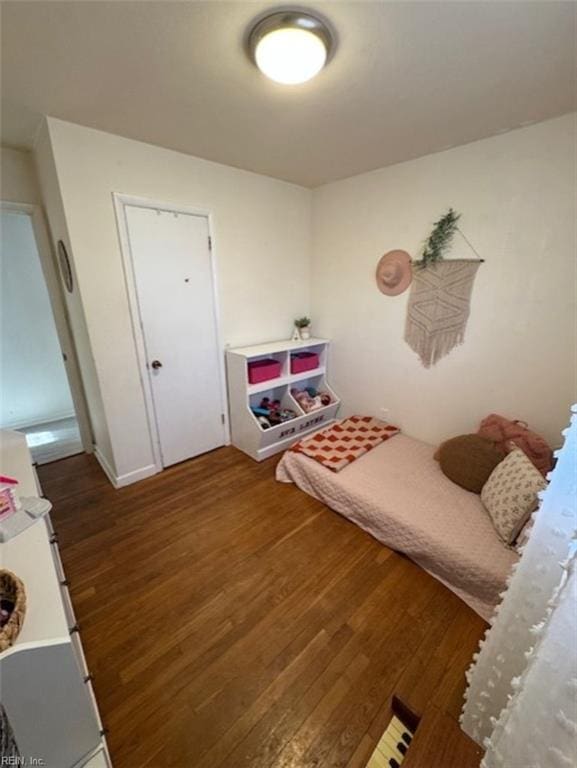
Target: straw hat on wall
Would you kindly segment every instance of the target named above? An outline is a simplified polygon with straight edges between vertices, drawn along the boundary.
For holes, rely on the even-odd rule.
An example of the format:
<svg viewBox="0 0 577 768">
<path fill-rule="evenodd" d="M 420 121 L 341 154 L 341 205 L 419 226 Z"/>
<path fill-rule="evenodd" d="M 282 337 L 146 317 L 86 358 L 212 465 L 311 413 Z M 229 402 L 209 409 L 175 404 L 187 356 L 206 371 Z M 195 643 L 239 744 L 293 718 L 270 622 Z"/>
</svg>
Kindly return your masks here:
<svg viewBox="0 0 577 768">
<path fill-rule="evenodd" d="M 376 280 L 378 288 L 384 295 L 395 296 L 400 294 L 406 290 L 412 281 L 412 276 L 411 257 L 406 251 L 400 250 L 392 250 L 382 256 L 378 263 L 376 271 Z"/>
</svg>

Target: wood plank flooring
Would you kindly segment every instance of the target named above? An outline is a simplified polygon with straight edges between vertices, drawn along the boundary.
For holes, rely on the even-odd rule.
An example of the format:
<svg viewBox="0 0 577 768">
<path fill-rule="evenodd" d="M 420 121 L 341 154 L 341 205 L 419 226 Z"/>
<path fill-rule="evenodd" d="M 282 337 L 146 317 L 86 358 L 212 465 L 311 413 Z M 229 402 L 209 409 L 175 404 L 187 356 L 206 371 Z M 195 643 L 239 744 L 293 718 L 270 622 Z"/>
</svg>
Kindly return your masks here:
<svg viewBox="0 0 577 768">
<path fill-rule="evenodd" d="M 274 481 L 275 459 L 257 464 L 233 448 L 223 448 L 122 490 L 113 490 L 93 457 L 80 455 L 38 469 L 44 492 L 54 505 L 54 522 L 87 657 L 116 768 L 363 768 L 388 723 L 392 695 L 396 693 L 419 716 L 431 708 L 453 744 L 461 735 L 456 724 L 464 688 L 464 672 L 487 625 L 449 591 L 407 559 L 383 547 L 360 529 L 297 489 Z M 445 754 L 444 768 L 465 768 L 457 752 L 454 762 Z"/>
</svg>

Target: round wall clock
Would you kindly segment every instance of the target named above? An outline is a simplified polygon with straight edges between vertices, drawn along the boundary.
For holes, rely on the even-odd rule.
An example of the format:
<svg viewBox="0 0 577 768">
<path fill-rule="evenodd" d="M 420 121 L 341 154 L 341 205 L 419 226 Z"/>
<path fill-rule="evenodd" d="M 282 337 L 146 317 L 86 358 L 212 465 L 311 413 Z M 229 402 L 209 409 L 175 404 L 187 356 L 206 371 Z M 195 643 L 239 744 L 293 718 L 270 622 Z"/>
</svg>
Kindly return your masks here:
<svg viewBox="0 0 577 768">
<path fill-rule="evenodd" d="M 68 254 L 65 246 L 62 240 L 58 240 L 58 260 L 63 281 L 68 292 L 71 293 L 73 289 L 73 278 Z"/>
</svg>

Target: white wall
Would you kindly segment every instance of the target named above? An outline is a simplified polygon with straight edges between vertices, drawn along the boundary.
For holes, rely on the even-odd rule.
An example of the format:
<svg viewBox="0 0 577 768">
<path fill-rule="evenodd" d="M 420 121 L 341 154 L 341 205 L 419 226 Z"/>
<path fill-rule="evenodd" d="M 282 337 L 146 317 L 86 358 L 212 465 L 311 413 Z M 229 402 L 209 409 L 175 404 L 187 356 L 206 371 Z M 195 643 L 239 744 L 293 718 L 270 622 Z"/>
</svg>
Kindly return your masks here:
<svg viewBox="0 0 577 768">
<path fill-rule="evenodd" d="M 217 259 L 222 330 L 225 342 L 235 346 L 290 336 L 294 317 L 310 312 L 309 291 L 311 192 L 294 185 L 50 118 L 37 150 L 41 156 L 53 155 L 54 174 L 46 168 L 40 177 L 56 179 L 58 188 L 46 192 L 52 199 L 60 193 L 65 220 L 56 221 L 56 206 L 46 205 L 55 238 L 59 228 L 67 230 L 95 368 L 111 450 L 108 460 L 122 483 L 134 478 L 152 464 L 143 394 L 139 376 L 112 198 L 113 191 L 208 210 L 213 214 L 215 255 Z M 103 438 L 96 438 L 100 451 Z"/>
<path fill-rule="evenodd" d="M 113 455 L 98 381 L 76 276 L 74 273 L 74 286 L 72 294 L 62 289 L 59 292 L 66 309 L 67 322 L 73 339 L 73 348 L 67 351 L 69 361 L 74 353 L 75 359 L 74 375 L 77 382 L 80 371 L 81 380 L 75 388 L 77 392 L 82 388 L 82 403 L 77 402 L 77 417 L 83 412 L 83 417 L 78 419 L 82 434 L 83 422 L 90 422 L 90 439 L 99 447 L 105 462 L 113 462 Z M 57 244 L 60 239 L 65 243 L 68 253 L 71 254 L 70 241 L 52 150 L 45 125 L 43 130 L 39 133 L 35 148 L 35 162 L 44 206 L 49 223 L 53 251 L 57 252 Z M 84 448 L 88 449 L 87 438 L 83 436 Z M 87 410 L 89 418 L 84 418 Z"/>
<path fill-rule="evenodd" d="M 30 204 L 40 204 L 40 192 L 36 175 L 33 155 L 29 152 L 6 147 L 0 147 L 0 199 L 7 202 L 16 202 Z"/>
<path fill-rule="evenodd" d="M 23 214 L 1 211 L 0 272 L 0 369 L 2 384 L 0 391 L 0 427 L 11 428 L 27 426 L 73 416 L 74 411 L 49 298 L 42 270 L 30 217 Z"/>
<path fill-rule="evenodd" d="M 344 399 L 346 411 L 378 412 L 383 405 L 408 433 L 434 443 L 447 436 L 476 429 L 478 421 L 491 410 L 526 419 L 556 444 L 568 405 L 575 398 L 575 115 L 565 117 L 319 188 L 315 191 L 50 118 L 36 148 L 40 179 L 54 239 L 64 238 L 73 257 L 77 291 L 66 299 L 83 360 L 82 367 L 98 449 L 121 482 L 132 481 L 151 468 L 152 462 L 112 198 L 113 191 L 211 211 L 213 216 L 222 328 L 225 341 L 233 346 L 288 336 L 294 316 L 313 311 L 314 332 L 334 338 L 332 381 Z M 450 204 L 463 214 L 462 228 L 486 260 L 478 272 L 466 342 L 430 370 L 425 370 L 402 339 L 408 293 L 396 298 L 382 296 L 373 282 L 377 259 L 390 248 L 404 248 L 416 256 L 434 221 Z M 458 244 L 452 256 L 471 255 Z M 312 231 L 312 303 L 309 297 Z"/>
<path fill-rule="evenodd" d="M 331 379 L 348 412 L 379 413 L 380 407 L 390 408 L 390 420 L 400 424 L 408 434 L 435 443 L 448 436 L 476 430 L 480 418 L 493 411 L 524 419 L 558 445 L 568 407 L 576 395 L 576 124 L 573 114 L 526 128 L 318 188 L 313 195 L 313 244 L 312 301 L 315 332 L 334 338 Z M 461 228 L 487 262 L 478 269 L 465 343 L 427 371 L 403 340 L 408 292 L 398 297 L 383 296 L 375 286 L 374 273 L 378 258 L 392 248 L 402 248 L 416 258 L 432 222 L 450 206 L 462 213 Z M 457 235 L 451 257 L 471 257 Z"/>
</svg>

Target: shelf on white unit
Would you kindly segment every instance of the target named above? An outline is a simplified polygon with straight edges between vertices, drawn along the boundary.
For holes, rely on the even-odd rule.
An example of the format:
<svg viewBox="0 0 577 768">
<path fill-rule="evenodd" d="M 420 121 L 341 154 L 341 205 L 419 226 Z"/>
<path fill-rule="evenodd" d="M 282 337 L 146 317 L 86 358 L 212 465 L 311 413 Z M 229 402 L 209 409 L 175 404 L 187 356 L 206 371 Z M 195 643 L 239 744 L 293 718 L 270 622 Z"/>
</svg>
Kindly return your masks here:
<svg viewBox="0 0 577 768">
<path fill-rule="evenodd" d="M 271 389 L 292 384 L 316 376 L 325 374 L 326 370 L 325 365 L 315 369 L 295 374 L 279 377 L 254 384 L 249 384 L 246 392 L 250 395 Z"/>
<path fill-rule="evenodd" d="M 284 352 L 288 352 L 315 346 L 324 345 L 328 344 L 330 340 L 319 338 L 309 338 L 311 339 L 300 341 L 282 341 L 272 342 L 256 345 L 234 348 L 229 350 L 230 353 L 243 356 L 247 358 L 264 356 Z"/>
<path fill-rule="evenodd" d="M 289 379 L 289 384 L 301 382 L 301 381 L 318 376 L 325 375 L 326 371 L 326 366 L 321 366 L 321 367 L 307 371 L 301 372 L 297 374 L 292 374 L 288 377 Z"/>
</svg>

